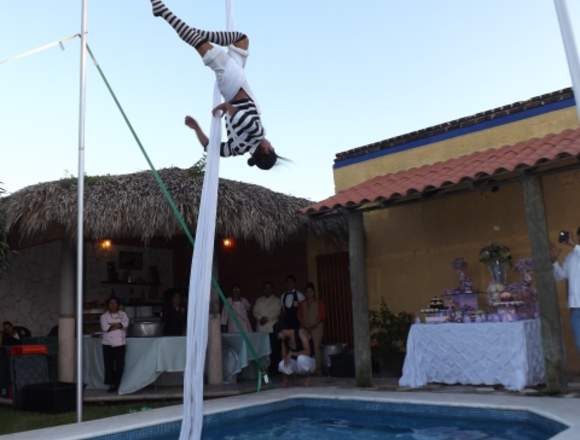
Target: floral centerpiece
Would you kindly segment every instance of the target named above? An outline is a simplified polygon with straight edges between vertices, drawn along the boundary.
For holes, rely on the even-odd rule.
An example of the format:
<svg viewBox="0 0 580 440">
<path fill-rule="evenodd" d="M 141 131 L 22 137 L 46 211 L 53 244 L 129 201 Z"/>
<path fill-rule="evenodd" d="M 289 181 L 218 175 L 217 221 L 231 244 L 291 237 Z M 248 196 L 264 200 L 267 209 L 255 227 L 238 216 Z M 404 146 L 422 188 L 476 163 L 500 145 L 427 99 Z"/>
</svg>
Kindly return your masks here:
<svg viewBox="0 0 580 440">
<path fill-rule="evenodd" d="M 492 278 L 487 290 L 488 294 L 488 301 L 492 304 L 499 302 L 503 293 L 505 295 L 506 273 L 506 266 L 511 265 L 512 259 L 511 252 L 508 247 L 493 243 L 481 249 L 479 257 L 481 262 L 487 265 Z"/>
<path fill-rule="evenodd" d="M 515 271 L 520 273 L 521 277 L 520 281 L 512 283 L 508 286 L 508 290 L 512 293 L 517 300 L 523 301 L 524 305 L 519 312 L 526 318 L 538 317 L 539 311 L 537 301 L 537 293 L 533 282 L 534 268 L 534 261 L 530 258 L 521 258 L 515 263 L 514 268 Z"/>
</svg>

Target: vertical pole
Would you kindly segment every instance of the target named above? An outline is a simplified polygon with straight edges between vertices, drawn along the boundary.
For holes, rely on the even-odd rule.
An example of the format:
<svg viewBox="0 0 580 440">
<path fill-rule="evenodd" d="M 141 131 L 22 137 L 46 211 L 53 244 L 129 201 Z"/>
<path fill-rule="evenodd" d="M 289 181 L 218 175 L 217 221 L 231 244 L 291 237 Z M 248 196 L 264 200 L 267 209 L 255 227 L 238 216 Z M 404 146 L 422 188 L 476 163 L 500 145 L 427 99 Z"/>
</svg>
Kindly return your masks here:
<svg viewBox="0 0 580 440">
<path fill-rule="evenodd" d="M 564 390 L 566 385 L 564 377 L 564 352 L 562 339 L 560 314 L 557 291 L 550 255 L 550 247 L 545 212 L 543 190 L 540 177 L 536 175 L 522 177 L 522 184 L 524 199 L 526 220 L 535 268 L 540 313 L 542 342 L 546 375 L 546 385 L 549 392 L 558 393 Z"/>
<path fill-rule="evenodd" d="M 77 382 L 76 399 L 77 423 L 82 422 L 83 414 L 83 367 L 82 362 L 83 354 L 82 350 L 83 344 L 83 284 L 84 230 L 83 226 L 84 212 L 84 170 L 86 99 L 86 71 L 87 49 L 87 29 L 88 15 L 87 0 L 82 0 L 81 46 L 80 67 L 80 79 L 78 149 L 78 181 L 77 186 L 78 194 L 77 205 L 78 209 L 77 226 L 77 260 L 76 287 L 77 291 L 76 306 L 76 315 L 77 319 L 76 334 L 76 380 Z"/>
<path fill-rule="evenodd" d="M 349 235 L 349 256 L 353 314 L 353 331 L 356 384 L 360 387 L 370 387 L 372 383 L 371 354 L 370 345 L 369 314 L 366 271 L 366 246 L 362 211 L 353 211 L 348 213 Z"/>
<path fill-rule="evenodd" d="M 572 26 L 567 5 L 565 0 L 554 0 L 555 7 L 559 22 L 560 30 L 568 63 L 576 104 L 576 108 L 578 120 L 580 123 L 580 63 L 578 51 Z"/>
</svg>

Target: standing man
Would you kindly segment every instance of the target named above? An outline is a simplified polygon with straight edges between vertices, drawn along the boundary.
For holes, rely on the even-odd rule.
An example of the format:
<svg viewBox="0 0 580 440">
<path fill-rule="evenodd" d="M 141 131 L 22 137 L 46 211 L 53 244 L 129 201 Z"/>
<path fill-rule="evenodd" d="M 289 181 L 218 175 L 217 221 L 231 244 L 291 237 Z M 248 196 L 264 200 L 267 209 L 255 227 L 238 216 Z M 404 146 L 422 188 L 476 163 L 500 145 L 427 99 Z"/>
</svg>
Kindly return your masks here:
<svg viewBox="0 0 580 440">
<path fill-rule="evenodd" d="M 281 311 L 280 299 L 275 295 L 273 294 L 273 290 L 271 282 L 265 282 L 264 287 L 263 296 L 258 298 L 253 308 L 253 314 L 257 323 L 257 331 L 272 334 L 274 326 L 278 321 Z"/>
<path fill-rule="evenodd" d="M 105 374 L 105 384 L 109 386 L 108 392 L 117 392 L 121 382 L 124 370 L 126 349 L 126 334 L 129 323 L 129 319 L 126 313 L 120 310 L 120 305 L 119 301 L 116 297 L 112 296 L 107 301 L 107 311 L 101 315 L 100 320 L 101 328 L 103 332 L 102 339 Z"/>
<path fill-rule="evenodd" d="M 257 323 L 257 331 L 269 334 L 271 349 L 271 360 L 270 364 L 272 373 L 274 373 L 280 359 L 280 344 L 274 329 L 278 322 L 280 316 L 281 310 L 280 298 L 273 294 L 273 290 L 271 282 L 264 283 L 264 295 L 258 298 L 253 308 L 253 314 Z"/>
<path fill-rule="evenodd" d="M 557 281 L 568 280 L 568 303 L 570 310 L 571 325 L 574 336 L 577 349 L 580 353 L 580 246 L 577 244 L 580 239 L 580 226 L 576 234 L 576 241 L 569 233 L 561 232 L 559 241 L 573 250 L 565 257 L 563 264 L 558 263 L 558 259 L 562 250 L 553 245 L 551 247 L 551 251 L 554 270 L 554 275 Z"/>
<path fill-rule="evenodd" d="M 232 287 L 232 296 L 227 299 L 241 326 L 243 331 L 250 334 L 253 330 L 249 318 L 248 313 L 251 309 L 251 305 L 247 299 L 241 296 L 241 288 L 237 284 Z M 227 326 L 227 331 L 230 333 L 238 333 L 240 331 L 230 314 L 230 310 L 224 306 L 222 314 L 222 326 Z"/>
<path fill-rule="evenodd" d="M 279 327 L 281 330 L 288 329 L 298 330 L 300 327 L 300 323 L 298 317 L 298 310 L 300 303 L 304 301 L 305 297 L 301 292 L 296 289 L 296 279 L 294 275 L 289 275 L 287 278 L 287 288 L 286 292 L 282 294 L 281 300 L 282 312 L 282 319 Z"/>
</svg>

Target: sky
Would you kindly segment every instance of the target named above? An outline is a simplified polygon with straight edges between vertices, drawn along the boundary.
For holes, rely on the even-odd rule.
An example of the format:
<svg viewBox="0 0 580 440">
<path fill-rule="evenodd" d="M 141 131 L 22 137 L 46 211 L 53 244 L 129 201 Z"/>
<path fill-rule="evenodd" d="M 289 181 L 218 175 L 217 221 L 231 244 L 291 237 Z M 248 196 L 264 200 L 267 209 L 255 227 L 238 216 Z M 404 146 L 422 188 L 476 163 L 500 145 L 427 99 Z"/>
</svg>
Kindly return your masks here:
<svg viewBox="0 0 580 440">
<path fill-rule="evenodd" d="M 268 138 L 289 162 L 267 173 L 247 166 L 245 157 L 222 160 L 221 177 L 258 184 L 285 193 L 318 201 L 335 193 L 331 167 L 336 153 L 443 122 L 570 86 L 570 79 L 552 0 L 357 0 L 234 0 L 236 26 L 251 37 L 247 76 L 261 108 Z M 203 65 L 194 49 L 180 41 L 165 21 L 152 17 L 149 0 L 89 0 L 89 43 L 156 166 L 190 167 L 203 153 L 193 133 L 183 125 L 184 115 L 191 114 L 209 131 L 213 84 L 212 72 Z M 58 48 L 0 66 L 0 183 L 9 192 L 37 183 L 77 174 L 79 66 L 79 44 L 77 40 L 67 43 L 64 52 Z M 119 174 L 147 169 L 145 162 L 92 64 L 88 67 L 86 169 L 88 175 Z M 0 0 L 0 59 L 80 31 L 80 0 Z M 223 29 L 224 19 L 223 0 L 165 0 L 170 8 L 192 25 L 208 29 Z M 580 47 L 580 2 L 568 0 L 571 17 Z"/>
</svg>

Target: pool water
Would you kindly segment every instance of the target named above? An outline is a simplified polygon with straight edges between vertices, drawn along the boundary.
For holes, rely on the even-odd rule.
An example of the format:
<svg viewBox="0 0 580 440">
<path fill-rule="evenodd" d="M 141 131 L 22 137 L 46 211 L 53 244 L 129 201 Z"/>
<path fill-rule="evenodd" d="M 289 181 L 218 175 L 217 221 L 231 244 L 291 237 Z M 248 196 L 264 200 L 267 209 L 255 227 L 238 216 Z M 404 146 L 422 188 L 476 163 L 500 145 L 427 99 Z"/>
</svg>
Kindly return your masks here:
<svg viewBox="0 0 580 440">
<path fill-rule="evenodd" d="M 390 403 L 347 400 L 315 399 L 293 399 L 285 401 L 206 416 L 204 420 L 203 440 L 318 440 L 327 439 L 376 440 L 546 440 L 564 430 L 566 426 L 552 420 L 524 411 Z M 171 423 L 128 433 L 99 437 L 93 440 L 177 440 L 179 432 L 179 423 Z"/>
</svg>

